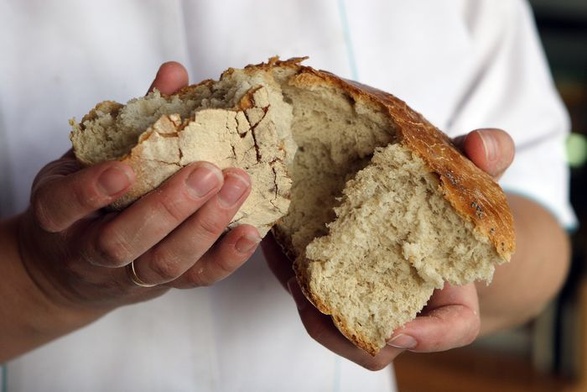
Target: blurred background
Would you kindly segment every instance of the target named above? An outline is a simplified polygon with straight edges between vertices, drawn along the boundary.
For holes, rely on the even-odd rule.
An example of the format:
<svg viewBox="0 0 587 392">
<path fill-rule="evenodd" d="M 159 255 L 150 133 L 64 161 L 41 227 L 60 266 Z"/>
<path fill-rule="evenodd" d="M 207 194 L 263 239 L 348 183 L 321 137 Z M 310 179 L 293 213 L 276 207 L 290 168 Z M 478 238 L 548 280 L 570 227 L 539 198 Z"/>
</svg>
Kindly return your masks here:
<svg viewBox="0 0 587 392">
<path fill-rule="evenodd" d="M 444 353 L 421 355 L 409 353 L 403 354 L 395 362 L 396 375 L 400 392 L 428 392 L 541 391 L 572 392 L 587 391 L 587 253 L 587 0 L 530 0 L 536 21 L 556 84 L 571 116 L 572 133 L 567 142 L 569 164 L 572 172 L 571 183 L 571 199 L 580 223 L 578 229 L 572 233 L 573 249 L 572 269 L 565 287 L 560 295 L 540 317 L 529 325 L 482 340 L 469 347 Z"/>
</svg>

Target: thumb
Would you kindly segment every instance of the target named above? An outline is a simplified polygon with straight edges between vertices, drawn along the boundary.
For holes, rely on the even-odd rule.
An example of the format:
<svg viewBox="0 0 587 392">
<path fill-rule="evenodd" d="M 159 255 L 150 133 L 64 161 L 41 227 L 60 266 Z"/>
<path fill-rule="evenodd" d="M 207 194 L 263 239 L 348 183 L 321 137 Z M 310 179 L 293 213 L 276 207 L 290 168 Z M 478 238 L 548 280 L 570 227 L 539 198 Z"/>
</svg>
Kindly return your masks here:
<svg viewBox="0 0 587 392">
<path fill-rule="evenodd" d="M 463 152 L 474 164 L 497 180 L 507 169 L 513 161 L 515 153 L 515 145 L 513 140 L 509 134 L 502 130 L 498 129 L 478 129 L 455 141 L 459 146 Z"/>
<path fill-rule="evenodd" d="M 172 94 L 183 87 L 187 86 L 189 80 L 187 71 L 184 66 L 177 62 L 170 61 L 161 65 L 154 80 L 149 88 L 149 92 L 155 89 L 159 90 L 162 94 Z"/>
</svg>

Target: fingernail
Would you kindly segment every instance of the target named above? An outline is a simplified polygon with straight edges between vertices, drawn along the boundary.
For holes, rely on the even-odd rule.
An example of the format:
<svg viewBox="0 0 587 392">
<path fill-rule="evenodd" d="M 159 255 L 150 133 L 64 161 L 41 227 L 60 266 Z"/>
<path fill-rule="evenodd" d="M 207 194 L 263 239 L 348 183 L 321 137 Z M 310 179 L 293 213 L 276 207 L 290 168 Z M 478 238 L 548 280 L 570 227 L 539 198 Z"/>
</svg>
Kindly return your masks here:
<svg viewBox="0 0 587 392">
<path fill-rule="evenodd" d="M 219 202 L 223 207 L 228 208 L 233 207 L 241 198 L 245 194 L 249 187 L 250 183 L 248 179 L 240 175 L 233 172 L 230 172 L 225 174 L 224 184 L 218 195 L 219 197 Z"/>
<path fill-rule="evenodd" d="M 102 193 L 106 195 L 111 196 L 115 195 L 123 191 L 130 186 L 131 182 L 130 173 L 131 169 L 127 167 L 123 166 L 114 166 L 102 172 L 98 179 L 97 183 L 99 188 Z"/>
<path fill-rule="evenodd" d="M 402 349 L 411 349 L 417 346 L 417 341 L 411 336 L 403 334 L 398 334 L 398 335 L 394 337 L 389 341 L 388 341 L 387 345 L 397 348 Z"/>
<path fill-rule="evenodd" d="M 486 158 L 489 162 L 495 161 L 498 157 L 499 152 L 498 151 L 499 147 L 496 139 L 493 135 L 491 131 L 479 130 L 478 134 L 483 144 Z"/>
<path fill-rule="evenodd" d="M 219 185 L 222 180 L 222 174 L 220 170 L 213 166 L 205 164 L 202 164 L 195 169 L 186 179 L 186 184 L 195 198 L 200 198 L 205 196 Z"/>
<path fill-rule="evenodd" d="M 298 310 L 302 310 L 306 307 L 308 302 L 300 288 L 295 276 L 287 281 L 287 286 L 289 291 L 293 298 Z"/>
<path fill-rule="evenodd" d="M 256 248 L 261 241 L 261 239 L 259 236 L 245 235 L 238 240 L 235 245 L 236 250 L 240 252 L 241 253 L 248 253 L 255 248 Z"/>
</svg>

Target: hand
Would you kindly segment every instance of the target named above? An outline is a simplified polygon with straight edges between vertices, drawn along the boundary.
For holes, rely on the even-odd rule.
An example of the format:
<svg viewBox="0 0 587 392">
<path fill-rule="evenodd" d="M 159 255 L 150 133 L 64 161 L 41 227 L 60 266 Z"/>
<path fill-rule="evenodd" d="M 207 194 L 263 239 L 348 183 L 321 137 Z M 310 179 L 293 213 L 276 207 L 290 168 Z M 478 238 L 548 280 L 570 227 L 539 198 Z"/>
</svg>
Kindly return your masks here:
<svg viewBox="0 0 587 392">
<path fill-rule="evenodd" d="M 319 312 L 304 296 L 294 276 L 290 262 L 288 263 L 279 246 L 272 237 L 268 236 L 263 242 L 263 250 L 270 267 L 278 279 L 291 293 L 295 301 L 302 321 L 310 336 L 332 351 L 368 369 L 375 370 L 383 369 L 404 351 L 427 352 L 443 351 L 469 344 L 478 336 L 481 324 L 477 291 L 474 283 L 459 287 L 447 285 L 441 290 L 436 290 L 427 305 L 415 320 L 396 330 L 389 340 L 387 345 L 374 357 L 357 348 L 338 331 L 329 317 Z M 454 142 L 476 165 L 496 179 L 500 177 L 514 160 L 514 143 L 510 136 L 503 131 L 495 129 L 484 129 L 474 131 L 464 136 L 456 138 Z"/>
<path fill-rule="evenodd" d="M 81 169 L 71 152 L 49 164 L 38 174 L 32 189 L 31 207 L 21 216 L 19 236 L 22 250 L 22 260 L 32 280 L 52 301 L 65 309 L 92 309 L 107 311 L 124 304 L 149 299 L 161 294 L 171 287 L 188 288 L 212 284 L 233 272 L 251 256 L 260 240 L 257 230 L 251 226 L 240 226 L 226 233 L 226 226 L 249 194 L 251 185 L 248 175 L 242 170 L 233 168 L 222 171 L 211 163 L 197 162 L 182 169 L 160 187 L 121 212 L 107 212 L 103 209 L 130 188 L 135 178 L 131 168 L 119 162 L 107 162 Z M 188 83 L 186 70 L 178 63 L 167 63 L 161 67 L 151 87 L 170 94 Z M 127 267 L 133 260 L 136 274 L 141 281 L 157 285 L 152 288 L 139 287 L 132 283 Z"/>
</svg>

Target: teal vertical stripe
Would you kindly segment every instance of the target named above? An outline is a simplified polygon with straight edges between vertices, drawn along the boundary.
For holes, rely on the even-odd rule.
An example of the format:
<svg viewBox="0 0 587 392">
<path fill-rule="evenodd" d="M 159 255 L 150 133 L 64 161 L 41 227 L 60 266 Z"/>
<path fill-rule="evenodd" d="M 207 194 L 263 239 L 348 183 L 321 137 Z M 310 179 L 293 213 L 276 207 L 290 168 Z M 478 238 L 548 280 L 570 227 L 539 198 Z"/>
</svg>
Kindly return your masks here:
<svg viewBox="0 0 587 392">
<path fill-rule="evenodd" d="M 359 76 L 358 69 L 356 61 L 352 39 L 350 32 L 350 27 L 348 17 L 347 8 L 346 10 L 345 0 L 338 0 L 338 5 L 339 13 L 343 30 L 344 37 L 348 60 L 349 66 L 351 73 L 351 79 L 359 81 Z"/>
</svg>

